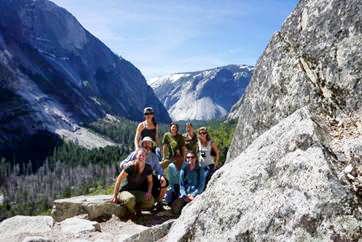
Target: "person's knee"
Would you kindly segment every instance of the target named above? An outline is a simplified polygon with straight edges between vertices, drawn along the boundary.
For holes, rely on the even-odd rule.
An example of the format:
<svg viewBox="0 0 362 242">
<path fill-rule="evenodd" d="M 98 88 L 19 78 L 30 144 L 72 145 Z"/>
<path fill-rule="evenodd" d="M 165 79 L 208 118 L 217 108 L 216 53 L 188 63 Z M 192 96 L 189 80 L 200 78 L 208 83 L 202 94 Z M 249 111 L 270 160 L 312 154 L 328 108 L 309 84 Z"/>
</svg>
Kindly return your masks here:
<svg viewBox="0 0 362 242">
<path fill-rule="evenodd" d="M 155 202 L 155 198 L 154 200 L 153 195 L 151 198 L 147 200 L 145 199 L 143 202 L 143 208 L 148 209 L 154 208 L 153 207 Z"/>
<path fill-rule="evenodd" d="M 167 188 L 168 184 L 168 183 L 167 179 L 163 176 L 161 176 L 160 180 L 160 184 L 161 190 L 163 188 Z"/>
<path fill-rule="evenodd" d="M 176 167 L 175 163 L 170 163 L 168 166 L 169 172 L 175 171 L 176 173 Z"/>
<path fill-rule="evenodd" d="M 135 207 L 136 203 L 136 197 L 132 194 L 129 192 L 122 192 L 118 195 L 118 199 L 122 204 L 126 205 L 129 210 L 133 211 Z"/>
</svg>

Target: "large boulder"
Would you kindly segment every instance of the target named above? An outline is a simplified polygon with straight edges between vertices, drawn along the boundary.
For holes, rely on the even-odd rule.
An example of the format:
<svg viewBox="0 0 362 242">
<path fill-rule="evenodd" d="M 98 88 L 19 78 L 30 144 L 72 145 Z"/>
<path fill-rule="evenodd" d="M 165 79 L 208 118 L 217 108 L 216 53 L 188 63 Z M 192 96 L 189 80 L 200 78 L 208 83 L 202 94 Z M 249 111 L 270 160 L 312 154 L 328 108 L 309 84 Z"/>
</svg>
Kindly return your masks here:
<svg viewBox="0 0 362 242">
<path fill-rule="evenodd" d="M 124 242 L 150 242 L 157 241 L 163 238 L 168 232 L 170 228 L 174 221 L 174 219 L 171 219 L 159 225 L 158 225 L 151 227 L 133 235 L 126 239 L 122 240 Z M 120 239 L 119 242 L 121 241 Z"/>
<path fill-rule="evenodd" d="M 95 221 L 91 221 L 84 219 L 76 217 L 72 217 L 72 218 L 65 219 L 64 221 L 60 222 L 61 229 L 64 234 L 75 234 L 93 232 L 97 231 L 101 231 L 101 229 L 99 223 Z"/>
<path fill-rule="evenodd" d="M 331 149 L 323 144 L 332 138 L 327 133 L 328 129 L 320 124 L 328 124 L 324 116 L 315 116 L 311 114 L 307 107 L 299 110 L 260 136 L 234 160 L 228 163 L 216 172 L 210 181 L 208 187 L 204 193 L 184 208 L 180 217 L 173 225 L 165 241 L 356 241 L 362 237 L 362 206 L 359 199 L 345 180 L 337 178 L 340 173 L 335 155 Z M 357 131 L 359 143 L 362 137 L 362 129 Z"/>
<path fill-rule="evenodd" d="M 161 225 L 162 220 L 160 217 L 166 218 L 171 211 L 165 211 L 153 213 L 148 212 L 143 212 L 138 217 L 131 220 L 126 217 L 120 218 L 113 214 L 110 218 L 103 215 L 113 211 L 105 210 L 98 213 L 101 221 L 89 221 L 89 214 L 83 214 L 67 218 L 59 222 L 55 222 L 53 218 L 49 216 L 37 216 L 33 217 L 27 216 L 18 216 L 7 219 L 0 223 L 0 242 L 39 242 L 72 241 L 96 241 L 100 242 L 125 241 L 155 241 L 163 237 L 168 231 L 173 221 L 172 218 Z M 68 202 L 69 208 L 75 213 L 84 212 L 86 208 L 78 208 L 80 203 L 86 207 L 86 203 L 94 203 L 97 199 L 93 198 L 86 199 L 86 197 L 77 197 L 73 199 L 73 206 L 69 205 L 69 198 Z M 102 196 L 94 196 L 100 200 L 102 200 Z M 110 196 L 103 195 L 105 199 Z M 66 209 L 64 206 L 62 209 Z"/>
<path fill-rule="evenodd" d="M 238 112 L 239 119 L 228 155 L 227 161 L 231 161 L 256 138 L 271 127 L 298 109 L 306 105 L 312 105 L 314 111 L 320 113 L 326 113 L 333 117 L 355 111 L 362 107 L 362 61 L 362 30 L 361 26 L 362 18 L 361 0 L 300 0 L 297 7 L 288 18 L 280 31 L 274 34 L 271 40 L 257 64 L 249 85 L 242 99 Z"/>
<path fill-rule="evenodd" d="M 53 206 L 52 215 L 55 221 L 61 221 L 68 218 L 83 214 L 87 214 L 88 220 L 100 220 L 109 219 L 113 214 L 119 217 L 124 217 L 128 212 L 127 208 L 119 204 L 115 204 L 111 202 L 111 195 L 96 195 L 94 196 L 80 196 L 63 199 L 55 200 Z"/>
<path fill-rule="evenodd" d="M 49 216 L 15 216 L 5 220 L 0 223 L 0 241 L 14 241 L 10 238 L 23 234 L 38 234 L 50 232 L 52 230 L 54 223 L 54 219 Z"/>
</svg>

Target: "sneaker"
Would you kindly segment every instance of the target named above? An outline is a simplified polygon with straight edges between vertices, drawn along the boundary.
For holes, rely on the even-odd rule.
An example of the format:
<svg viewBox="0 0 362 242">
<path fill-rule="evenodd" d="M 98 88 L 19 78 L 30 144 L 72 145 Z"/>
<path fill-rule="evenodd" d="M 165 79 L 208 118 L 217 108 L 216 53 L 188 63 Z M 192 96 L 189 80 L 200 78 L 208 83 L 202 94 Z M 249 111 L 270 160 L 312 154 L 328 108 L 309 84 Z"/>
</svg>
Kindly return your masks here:
<svg viewBox="0 0 362 242">
<path fill-rule="evenodd" d="M 163 205 L 163 203 L 159 201 L 158 201 L 156 205 L 156 209 L 157 211 L 161 211 L 164 210 Z"/>
</svg>

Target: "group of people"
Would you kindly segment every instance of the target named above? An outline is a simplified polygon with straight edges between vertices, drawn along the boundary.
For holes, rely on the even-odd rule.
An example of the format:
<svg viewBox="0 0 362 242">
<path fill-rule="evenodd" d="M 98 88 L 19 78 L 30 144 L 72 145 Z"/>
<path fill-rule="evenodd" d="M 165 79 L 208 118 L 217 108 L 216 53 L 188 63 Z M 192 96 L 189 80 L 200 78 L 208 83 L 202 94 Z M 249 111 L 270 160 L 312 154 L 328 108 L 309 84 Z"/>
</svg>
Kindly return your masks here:
<svg viewBox="0 0 362 242">
<path fill-rule="evenodd" d="M 203 192 L 219 161 L 220 157 L 216 144 L 212 142 L 206 127 L 199 128 L 198 135 L 194 132 L 191 123 L 186 123 L 186 133 L 181 135 L 177 124 L 173 122 L 169 125 L 169 131 L 164 134 L 161 141 L 160 136 L 159 125 L 156 123 L 153 109 L 147 106 L 144 110 L 145 120 L 138 124 L 134 140 L 135 150 L 124 160 L 120 162 L 121 171 L 116 180 L 112 197 L 112 201 L 116 203 L 121 203 L 126 206 L 131 214 L 135 214 L 144 209 L 163 209 L 163 205 L 168 205 L 172 207 L 176 203 L 182 207 Z"/>
</svg>

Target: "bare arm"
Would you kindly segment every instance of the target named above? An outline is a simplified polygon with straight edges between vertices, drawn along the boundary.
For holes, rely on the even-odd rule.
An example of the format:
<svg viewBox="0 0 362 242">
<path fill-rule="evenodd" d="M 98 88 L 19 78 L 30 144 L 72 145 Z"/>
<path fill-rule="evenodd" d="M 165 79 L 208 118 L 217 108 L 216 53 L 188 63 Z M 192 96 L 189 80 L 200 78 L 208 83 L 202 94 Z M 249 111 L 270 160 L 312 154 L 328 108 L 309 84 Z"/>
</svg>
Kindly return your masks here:
<svg viewBox="0 0 362 242">
<path fill-rule="evenodd" d="M 112 198 L 112 202 L 116 203 L 118 202 L 117 195 L 119 191 L 119 188 L 121 184 L 128 175 L 126 171 L 124 170 L 123 169 L 117 178 L 115 185 L 113 194 Z"/>
<path fill-rule="evenodd" d="M 158 147 L 161 149 L 160 134 L 160 128 L 158 123 L 156 126 L 156 140 L 155 141 Z"/>
<path fill-rule="evenodd" d="M 147 200 L 151 199 L 152 193 L 153 182 L 153 178 L 152 175 L 148 175 L 147 178 L 147 191 L 145 195 L 146 200 Z"/>
<path fill-rule="evenodd" d="M 167 148 L 167 144 L 163 144 L 162 149 L 162 155 L 163 159 L 166 159 L 167 152 L 168 146 Z"/>
<path fill-rule="evenodd" d="M 186 159 L 187 148 L 184 144 L 181 148 L 181 150 L 183 161 Z"/>
<path fill-rule="evenodd" d="M 211 147 L 214 151 L 216 154 L 215 160 L 215 164 L 217 167 L 220 159 L 220 153 L 215 143 L 213 143 L 212 142 Z"/>
<path fill-rule="evenodd" d="M 143 122 L 142 122 L 140 123 L 139 123 L 137 127 L 135 136 L 134 140 L 135 150 L 136 150 L 141 147 L 140 143 L 140 139 L 141 133 L 144 127 Z"/>
</svg>

